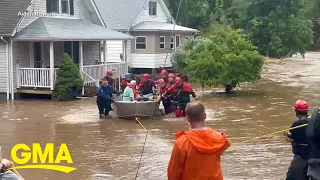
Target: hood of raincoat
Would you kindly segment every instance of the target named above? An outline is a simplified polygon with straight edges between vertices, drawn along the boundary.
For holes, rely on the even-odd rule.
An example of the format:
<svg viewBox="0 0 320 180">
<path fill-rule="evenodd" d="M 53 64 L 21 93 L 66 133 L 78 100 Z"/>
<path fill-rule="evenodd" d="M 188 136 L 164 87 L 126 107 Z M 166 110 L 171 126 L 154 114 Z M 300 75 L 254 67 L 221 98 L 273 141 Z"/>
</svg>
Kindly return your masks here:
<svg viewBox="0 0 320 180">
<path fill-rule="evenodd" d="M 226 135 L 216 131 L 210 128 L 205 128 L 207 129 L 195 129 L 188 131 L 183 131 L 177 134 L 176 137 L 177 139 L 181 137 L 181 136 L 185 136 L 190 142 L 195 149 L 199 152 L 203 154 L 213 154 L 221 150 L 228 141 Z"/>
</svg>

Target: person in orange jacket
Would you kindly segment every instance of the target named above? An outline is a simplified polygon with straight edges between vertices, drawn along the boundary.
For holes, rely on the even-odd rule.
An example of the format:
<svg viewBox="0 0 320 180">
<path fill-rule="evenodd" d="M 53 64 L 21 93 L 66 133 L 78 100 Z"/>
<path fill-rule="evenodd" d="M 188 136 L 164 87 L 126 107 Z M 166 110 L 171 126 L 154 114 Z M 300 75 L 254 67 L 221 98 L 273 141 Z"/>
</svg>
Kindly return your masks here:
<svg viewBox="0 0 320 180">
<path fill-rule="evenodd" d="M 186 108 L 186 117 L 192 129 L 193 130 L 187 131 L 182 131 L 176 135 L 176 141 L 173 148 L 169 165 L 167 170 L 167 174 L 168 180 L 223 180 L 223 177 L 220 162 L 221 164 L 221 156 L 226 149 L 231 145 L 230 141 L 227 138 L 225 132 L 218 132 L 210 128 L 206 127 L 205 123 L 206 115 L 205 110 L 205 106 L 197 100 L 188 104 Z"/>
</svg>

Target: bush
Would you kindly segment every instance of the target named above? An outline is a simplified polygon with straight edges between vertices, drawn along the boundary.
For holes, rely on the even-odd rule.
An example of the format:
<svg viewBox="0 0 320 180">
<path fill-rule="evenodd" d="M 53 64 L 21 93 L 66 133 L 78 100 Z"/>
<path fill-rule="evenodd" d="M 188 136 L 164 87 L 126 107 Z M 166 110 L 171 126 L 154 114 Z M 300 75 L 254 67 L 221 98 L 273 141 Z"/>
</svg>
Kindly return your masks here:
<svg viewBox="0 0 320 180">
<path fill-rule="evenodd" d="M 77 99 L 75 98 L 80 95 L 83 87 L 83 81 L 80 73 L 78 67 L 74 64 L 72 60 L 68 54 L 64 54 L 60 67 L 57 74 L 57 81 L 55 87 L 54 95 L 54 99 L 61 101 L 73 100 Z"/>
<path fill-rule="evenodd" d="M 204 36 L 188 40 L 181 46 L 173 56 L 173 63 L 177 69 L 181 69 L 191 77 L 201 83 L 203 86 L 222 85 L 226 86 L 227 92 L 231 90 L 229 86 L 234 87 L 239 83 L 244 82 L 252 82 L 261 78 L 261 74 L 263 63 L 263 57 L 258 52 L 256 47 L 252 45 L 250 41 L 247 40 L 245 35 L 239 30 L 233 30 L 232 28 L 223 26 L 216 26 L 209 31 Z"/>
</svg>

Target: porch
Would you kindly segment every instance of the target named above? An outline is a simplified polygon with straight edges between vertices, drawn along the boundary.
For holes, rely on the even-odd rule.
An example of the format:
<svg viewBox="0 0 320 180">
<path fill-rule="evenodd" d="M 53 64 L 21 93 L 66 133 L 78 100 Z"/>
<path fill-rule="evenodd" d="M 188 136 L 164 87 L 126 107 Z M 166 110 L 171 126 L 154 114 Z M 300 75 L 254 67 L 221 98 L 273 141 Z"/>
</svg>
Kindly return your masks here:
<svg viewBox="0 0 320 180">
<path fill-rule="evenodd" d="M 106 70 L 113 69 L 116 78 L 123 77 L 127 70 L 126 48 L 127 40 L 134 39 L 131 36 L 107 29 L 97 25 L 77 19 L 47 18 L 42 17 L 33 22 L 25 28 L 18 32 L 11 42 L 12 57 L 10 59 L 12 79 L 13 88 L 15 92 L 40 94 L 50 94 L 54 90 L 60 63 L 65 53 L 69 55 L 73 61 L 78 67 L 84 81 L 84 85 L 89 85 L 96 86 L 101 78 L 105 75 Z M 101 52 L 101 42 L 106 43 L 106 40 L 115 40 L 113 39 L 122 40 L 124 45 L 122 55 L 122 63 L 117 63 L 107 64 L 106 52 Z"/>
</svg>

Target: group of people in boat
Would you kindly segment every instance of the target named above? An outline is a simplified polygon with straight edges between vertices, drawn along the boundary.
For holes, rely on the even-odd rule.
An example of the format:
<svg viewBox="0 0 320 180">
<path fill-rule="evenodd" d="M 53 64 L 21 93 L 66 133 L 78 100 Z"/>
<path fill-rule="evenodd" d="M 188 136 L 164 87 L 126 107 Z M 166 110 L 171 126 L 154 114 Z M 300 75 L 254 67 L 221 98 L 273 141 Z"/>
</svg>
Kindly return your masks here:
<svg viewBox="0 0 320 180">
<path fill-rule="evenodd" d="M 195 100 L 199 99 L 189 83 L 187 78 L 180 75 L 176 75 L 172 73 L 168 73 L 167 70 L 162 70 L 160 74 L 161 78 L 157 80 L 152 78 L 150 74 L 143 74 L 142 78 L 138 79 L 134 77 L 129 73 L 125 74 L 125 79 L 121 80 L 122 101 L 133 101 L 138 99 L 138 97 L 142 97 L 152 95 L 157 91 L 160 96 L 160 100 L 162 101 L 164 108 L 166 114 L 174 113 L 178 117 L 182 117 L 186 115 L 185 112 L 186 105 L 191 101 L 190 96 L 193 96 Z M 110 69 L 106 72 L 106 76 L 101 79 L 101 85 L 98 90 L 97 98 L 97 102 L 99 113 L 101 118 L 108 115 L 111 110 L 112 112 L 111 104 L 114 100 L 113 99 L 113 93 L 115 93 L 113 86 L 114 84 L 113 73 Z"/>
</svg>

